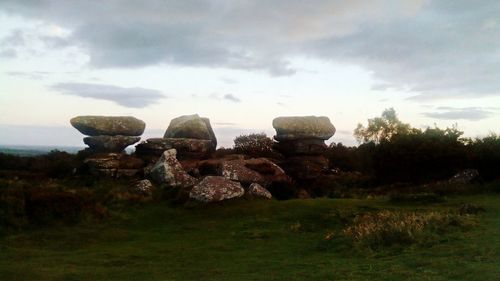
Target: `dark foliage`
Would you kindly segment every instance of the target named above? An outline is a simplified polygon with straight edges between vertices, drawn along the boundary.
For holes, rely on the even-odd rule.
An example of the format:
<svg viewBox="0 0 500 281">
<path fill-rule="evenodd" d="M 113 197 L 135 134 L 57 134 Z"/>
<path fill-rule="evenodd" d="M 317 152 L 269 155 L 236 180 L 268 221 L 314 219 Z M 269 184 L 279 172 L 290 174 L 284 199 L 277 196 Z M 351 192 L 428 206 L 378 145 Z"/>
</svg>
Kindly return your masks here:
<svg viewBox="0 0 500 281">
<path fill-rule="evenodd" d="M 26 157 L 0 153 L 0 170 L 17 171 L 23 171 L 27 172 L 40 173 L 49 177 L 60 178 L 69 176 L 75 173 L 75 171 L 81 167 L 82 163 L 76 155 L 54 150 L 45 155 Z"/>
<path fill-rule="evenodd" d="M 239 136 L 234 139 L 234 152 L 244 154 L 253 157 L 260 157 L 275 158 L 279 158 L 280 154 L 273 150 L 274 141 L 265 134 L 263 133 L 254 134 L 244 135 Z"/>
</svg>

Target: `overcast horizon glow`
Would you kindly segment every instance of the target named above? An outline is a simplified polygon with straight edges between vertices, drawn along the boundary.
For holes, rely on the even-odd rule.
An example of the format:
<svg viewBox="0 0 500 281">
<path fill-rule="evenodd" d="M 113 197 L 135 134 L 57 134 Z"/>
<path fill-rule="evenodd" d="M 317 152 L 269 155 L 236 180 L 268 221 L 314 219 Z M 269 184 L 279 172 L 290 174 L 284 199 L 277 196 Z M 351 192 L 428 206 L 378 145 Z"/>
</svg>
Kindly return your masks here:
<svg viewBox="0 0 500 281">
<path fill-rule="evenodd" d="M 387 0 L 323 1 L 234 1 L 204 0 L 166 1 L 60 1 L 50 0 L 28 1 L 0 0 L 0 144 L 21 145 L 82 145 L 82 135 L 70 126 L 69 119 L 78 115 L 132 115 L 145 121 L 147 125 L 146 137 L 161 137 L 171 119 L 181 115 L 197 113 L 210 119 L 222 147 L 230 147 L 235 136 L 252 132 L 264 132 L 273 136 L 272 119 L 279 116 L 307 115 L 328 116 L 338 131 L 329 141 L 356 144 L 352 135 L 356 124 L 381 114 L 384 109 L 394 107 L 401 120 L 419 128 L 430 126 L 448 127 L 456 123 L 466 136 L 483 136 L 491 132 L 500 133 L 500 1 L 430 1 L 422 0 L 400 1 Z"/>
</svg>

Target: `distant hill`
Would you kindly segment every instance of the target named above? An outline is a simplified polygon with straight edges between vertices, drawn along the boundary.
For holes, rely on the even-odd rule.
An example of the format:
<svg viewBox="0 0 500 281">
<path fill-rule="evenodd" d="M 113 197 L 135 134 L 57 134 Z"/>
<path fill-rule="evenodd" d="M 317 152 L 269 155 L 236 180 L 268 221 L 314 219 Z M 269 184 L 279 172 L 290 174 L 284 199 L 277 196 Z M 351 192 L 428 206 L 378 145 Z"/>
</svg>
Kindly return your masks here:
<svg viewBox="0 0 500 281">
<path fill-rule="evenodd" d="M 69 153 L 76 154 L 78 151 L 83 149 L 83 147 L 69 146 L 41 146 L 19 145 L 0 145 L 0 153 L 10 154 L 22 156 L 34 156 L 46 154 L 54 150 L 64 151 Z"/>
</svg>

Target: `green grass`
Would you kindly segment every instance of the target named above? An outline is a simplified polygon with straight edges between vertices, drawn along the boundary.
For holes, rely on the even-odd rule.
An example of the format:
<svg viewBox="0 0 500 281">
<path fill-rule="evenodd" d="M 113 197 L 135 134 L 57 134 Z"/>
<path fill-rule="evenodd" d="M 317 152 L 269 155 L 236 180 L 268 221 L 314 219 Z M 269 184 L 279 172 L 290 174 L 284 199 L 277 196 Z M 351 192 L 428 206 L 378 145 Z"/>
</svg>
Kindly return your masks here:
<svg viewBox="0 0 500 281">
<path fill-rule="evenodd" d="M 189 208 L 168 206 L 164 203 L 148 203 L 141 206 L 130 207 L 125 211 L 103 223 L 84 223 L 70 227 L 52 227 L 30 230 L 0 238 L 0 280 L 234 280 L 500 280 L 500 194 L 450 198 L 445 202 L 426 205 L 396 204 L 386 199 L 331 199 L 272 201 L 236 201 L 214 206 Z M 458 231 L 441 236 L 436 243 L 384 249 L 376 252 L 354 250 L 349 242 L 340 232 L 351 214 L 381 209 L 402 210 L 456 210 L 462 201 L 483 206 L 487 211 L 478 215 L 479 226 L 466 232 Z M 324 240 L 327 233 L 334 233 L 332 240 Z"/>
</svg>

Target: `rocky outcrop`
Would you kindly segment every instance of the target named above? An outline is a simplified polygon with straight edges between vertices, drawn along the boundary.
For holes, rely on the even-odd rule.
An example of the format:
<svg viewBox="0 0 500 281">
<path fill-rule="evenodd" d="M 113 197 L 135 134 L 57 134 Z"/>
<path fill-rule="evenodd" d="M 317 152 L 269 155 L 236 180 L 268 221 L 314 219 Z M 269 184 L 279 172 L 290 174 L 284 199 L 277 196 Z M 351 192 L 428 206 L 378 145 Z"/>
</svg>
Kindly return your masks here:
<svg viewBox="0 0 500 281">
<path fill-rule="evenodd" d="M 244 195 L 244 190 L 239 182 L 232 181 L 223 177 L 215 176 L 207 176 L 199 183 L 192 188 L 189 194 L 189 198 L 193 199 L 193 200 L 205 203 L 211 203 L 231 199 L 240 197 Z"/>
<path fill-rule="evenodd" d="M 185 172 L 183 168 L 177 159 L 176 156 L 177 153 L 175 149 L 170 149 L 165 151 L 157 162 L 151 170 L 150 175 L 152 179 L 160 185 L 165 188 L 170 188 L 175 187 L 186 188 L 192 186 L 196 183 L 196 179 Z"/>
<path fill-rule="evenodd" d="M 124 136 L 120 135 L 114 136 L 101 135 L 99 136 L 92 136 L 83 138 L 84 143 L 88 145 L 91 149 L 97 152 L 120 152 L 130 145 L 137 143 L 140 139 L 140 137 L 132 136 Z"/>
<path fill-rule="evenodd" d="M 70 120 L 71 125 L 83 134 L 90 136 L 101 136 L 99 135 L 114 136 L 120 135 L 127 136 L 140 136 L 144 132 L 145 124 L 143 121 L 131 116 L 78 116 Z"/>
<path fill-rule="evenodd" d="M 279 164 L 288 174 L 298 181 L 309 181 L 314 179 L 324 172 L 328 170 L 328 160 L 324 155 L 328 146 L 323 142 L 335 134 L 335 128 L 331 123 L 328 117 L 321 117 L 309 116 L 299 117 L 279 117 L 273 120 L 273 126 L 277 132 L 274 138 L 279 142 L 275 144 L 275 149 L 284 155 L 285 159 Z"/>
<path fill-rule="evenodd" d="M 207 140 L 211 140 L 212 148 L 214 151 L 217 145 L 217 140 L 214 133 L 208 118 L 201 117 L 196 114 L 192 115 L 186 115 L 182 116 L 172 119 L 164 135 L 164 138 L 179 138 L 190 139 Z"/>
<path fill-rule="evenodd" d="M 250 185 L 246 193 L 252 198 L 258 198 L 271 199 L 272 197 L 272 195 L 268 190 L 257 183 L 254 183 Z"/>
<path fill-rule="evenodd" d="M 150 138 L 143 142 L 139 143 L 136 147 L 136 154 L 140 157 L 147 161 L 155 161 L 162 155 L 165 150 L 172 149 L 176 149 L 177 153 L 177 157 L 179 160 L 194 159 L 207 159 L 212 151 L 212 143 L 210 140 L 206 140 L 182 138 Z"/>
</svg>

